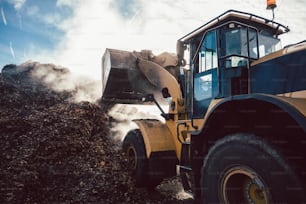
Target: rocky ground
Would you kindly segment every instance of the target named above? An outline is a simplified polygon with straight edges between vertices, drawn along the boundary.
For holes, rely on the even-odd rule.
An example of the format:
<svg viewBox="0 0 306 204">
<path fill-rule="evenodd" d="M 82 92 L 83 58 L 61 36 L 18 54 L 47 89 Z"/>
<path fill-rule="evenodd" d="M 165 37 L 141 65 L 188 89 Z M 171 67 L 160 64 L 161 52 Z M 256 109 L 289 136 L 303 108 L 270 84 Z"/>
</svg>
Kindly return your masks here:
<svg viewBox="0 0 306 204">
<path fill-rule="evenodd" d="M 127 173 L 125 156 L 121 153 L 118 142 L 111 138 L 110 120 L 107 114 L 108 108 L 98 102 L 74 101 L 78 89 L 83 89 L 83 86 L 75 86 L 68 89 L 58 89 L 50 88 L 50 81 L 57 80 L 57 85 L 65 81 L 65 76 L 69 74 L 69 70 L 51 65 L 45 65 L 37 63 L 29 63 L 18 66 L 10 65 L 4 67 L 0 75 L 0 203 L 193 203 L 190 199 L 186 199 L 185 194 L 178 194 L 182 187 L 176 178 L 165 181 L 153 191 L 134 187 L 132 179 Z M 51 80 L 47 77 L 49 73 L 53 73 Z M 37 71 L 43 71 L 44 74 L 37 75 Z"/>
</svg>

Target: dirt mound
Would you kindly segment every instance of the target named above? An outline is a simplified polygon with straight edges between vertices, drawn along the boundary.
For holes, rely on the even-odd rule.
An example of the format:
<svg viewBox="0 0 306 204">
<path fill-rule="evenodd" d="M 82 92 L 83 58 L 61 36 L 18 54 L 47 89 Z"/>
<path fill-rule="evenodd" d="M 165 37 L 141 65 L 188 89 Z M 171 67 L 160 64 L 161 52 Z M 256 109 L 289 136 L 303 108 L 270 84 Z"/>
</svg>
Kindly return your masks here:
<svg viewBox="0 0 306 204">
<path fill-rule="evenodd" d="M 105 110 L 101 105 L 88 102 L 71 102 L 76 90 L 52 90 L 46 81 L 34 74 L 40 69 L 46 73 L 51 72 L 56 75 L 57 80 L 64 79 L 69 70 L 48 64 L 28 63 L 19 66 L 8 65 L 3 68 L 0 77 L 0 169 L 1 173 L 0 186 L 0 203 L 145 203 L 159 203 L 169 201 L 175 201 L 175 198 L 157 193 L 149 192 L 144 189 L 136 189 L 126 170 L 125 156 L 121 154 L 117 143 L 109 137 L 109 120 Z"/>
</svg>

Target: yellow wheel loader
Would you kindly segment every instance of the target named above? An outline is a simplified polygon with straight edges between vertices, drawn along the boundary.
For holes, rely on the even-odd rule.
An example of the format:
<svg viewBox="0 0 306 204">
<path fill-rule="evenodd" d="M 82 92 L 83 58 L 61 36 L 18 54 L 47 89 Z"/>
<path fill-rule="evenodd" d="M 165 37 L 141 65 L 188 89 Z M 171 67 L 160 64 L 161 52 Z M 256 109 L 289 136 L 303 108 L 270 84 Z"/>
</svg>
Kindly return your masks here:
<svg viewBox="0 0 306 204">
<path fill-rule="evenodd" d="M 278 36 L 289 32 L 289 28 L 281 24 L 253 14 L 234 10 L 229 10 L 184 36 L 177 41 L 177 54 L 171 54 L 166 52 L 159 55 L 153 55 L 151 51 L 129 52 L 107 48 L 102 60 L 102 79 L 103 90 L 102 101 L 114 103 L 142 104 L 153 103 L 159 107 L 165 120 L 161 121 L 143 118 L 135 121 L 139 128 L 129 132 L 123 142 L 123 149 L 127 155 L 132 174 L 137 185 L 151 188 L 159 184 L 164 178 L 179 174 L 185 190 L 193 193 L 196 199 L 204 203 L 305 203 L 306 161 L 306 41 L 282 47 Z M 166 113 L 161 107 L 161 101 L 165 98 L 168 102 L 168 110 Z"/>
</svg>

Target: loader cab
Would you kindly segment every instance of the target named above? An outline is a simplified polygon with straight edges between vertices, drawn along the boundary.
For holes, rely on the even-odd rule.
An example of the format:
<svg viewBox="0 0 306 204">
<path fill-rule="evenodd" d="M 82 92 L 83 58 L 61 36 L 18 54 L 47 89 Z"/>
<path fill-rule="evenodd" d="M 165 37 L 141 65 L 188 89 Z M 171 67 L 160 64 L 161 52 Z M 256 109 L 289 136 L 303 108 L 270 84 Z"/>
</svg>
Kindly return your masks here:
<svg viewBox="0 0 306 204">
<path fill-rule="evenodd" d="M 191 55 L 193 60 L 191 64 L 194 70 L 193 97 L 193 116 L 201 118 L 205 115 L 205 111 L 213 98 L 227 97 L 232 95 L 247 94 L 248 90 L 248 70 L 250 63 L 258 58 L 257 33 L 255 29 L 241 25 L 237 23 L 229 22 L 229 23 L 217 28 L 212 29 L 198 36 L 191 40 Z"/>
<path fill-rule="evenodd" d="M 190 82 L 189 91 L 192 95 L 185 98 L 192 98 L 185 104 L 190 104 L 191 114 L 193 118 L 203 118 L 212 99 L 229 97 L 235 95 L 248 94 L 249 90 L 249 70 L 252 62 L 256 61 L 261 57 L 273 52 L 281 48 L 280 41 L 277 37 L 279 34 L 285 32 L 280 30 L 280 23 L 277 28 L 274 24 L 270 24 L 268 20 L 251 14 L 230 10 L 180 39 L 183 43 L 185 48 L 185 56 L 189 59 L 187 63 L 191 71 L 190 78 L 185 80 Z"/>
</svg>

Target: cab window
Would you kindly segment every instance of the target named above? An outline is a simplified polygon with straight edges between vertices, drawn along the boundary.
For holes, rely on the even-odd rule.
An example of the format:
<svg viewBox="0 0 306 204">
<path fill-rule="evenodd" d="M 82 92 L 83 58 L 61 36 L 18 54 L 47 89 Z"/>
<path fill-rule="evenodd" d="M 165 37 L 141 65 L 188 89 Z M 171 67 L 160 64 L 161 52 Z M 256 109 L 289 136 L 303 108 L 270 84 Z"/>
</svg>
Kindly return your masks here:
<svg viewBox="0 0 306 204">
<path fill-rule="evenodd" d="M 259 56 L 262 57 L 276 51 L 281 49 L 282 48 L 280 40 L 276 38 L 267 35 L 261 34 L 259 34 Z"/>
<path fill-rule="evenodd" d="M 253 59 L 257 59 L 258 57 L 257 34 L 256 30 L 251 28 L 239 27 L 229 28 L 221 29 L 221 34 L 223 37 L 221 41 L 221 47 L 223 48 L 223 52 L 221 53 L 222 57 L 225 61 L 225 67 L 229 68 L 232 67 L 246 66 L 247 64 L 248 58 Z"/>
<path fill-rule="evenodd" d="M 201 45 L 199 52 L 199 72 L 203 72 L 217 67 L 217 60 L 218 62 L 217 55 L 216 36 L 215 31 L 212 31 L 207 33 Z"/>
</svg>

